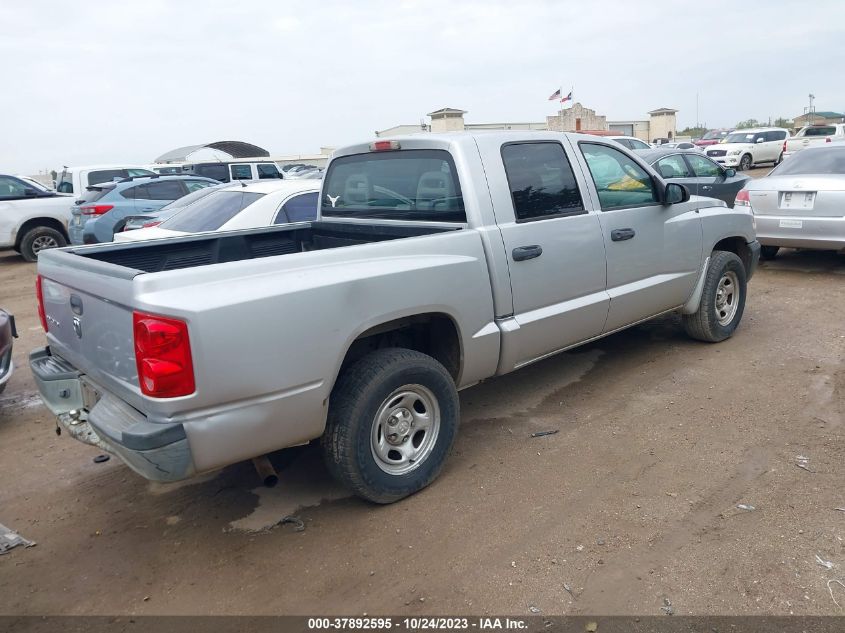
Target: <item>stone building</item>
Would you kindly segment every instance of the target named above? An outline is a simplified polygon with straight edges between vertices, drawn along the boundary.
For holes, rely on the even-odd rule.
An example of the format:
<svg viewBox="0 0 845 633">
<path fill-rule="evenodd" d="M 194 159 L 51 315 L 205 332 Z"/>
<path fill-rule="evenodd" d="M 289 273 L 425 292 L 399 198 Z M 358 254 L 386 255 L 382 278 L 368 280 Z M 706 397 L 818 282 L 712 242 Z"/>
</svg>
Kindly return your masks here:
<svg viewBox="0 0 845 633">
<path fill-rule="evenodd" d="M 408 124 L 399 125 L 375 132 L 377 137 L 393 137 L 420 133 L 489 130 L 538 130 L 594 132 L 633 136 L 649 142 L 656 138 L 674 138 L 676 134 L 676 110 L 668 108 L 661 108 L 651 111 L 648 120 L 608 121 L 606 116 L 596 114 L 595 110 L 584 107 L 580 102 L 575 102 L 571 107 L 562 109 L 555 115 L 546 117 L 546 121 L 536 122 L 513 122 L 467 123 L 464 118 L 468 111 L 454 108 L 444 108 L 428 113 L 430 124 L 422 120 L 418 125 Z"/>
<path fill-rule="evenodd" d="M 563 109 L 556 115 L 547 117 L 547 129 L 554 131 L 606 131 L 610 130 L 606 117 L 602 115 L 597 115 L 595 111 L 584 107 L 580 102 L 576 102 L 569 108 Z"/>
</svg>

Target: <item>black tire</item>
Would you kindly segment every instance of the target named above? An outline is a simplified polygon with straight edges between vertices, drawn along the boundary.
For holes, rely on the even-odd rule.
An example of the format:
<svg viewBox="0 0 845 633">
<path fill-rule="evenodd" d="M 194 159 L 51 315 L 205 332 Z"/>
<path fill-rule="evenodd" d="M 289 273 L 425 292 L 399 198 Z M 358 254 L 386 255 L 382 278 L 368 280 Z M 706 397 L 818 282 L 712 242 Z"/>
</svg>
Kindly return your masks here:
<svg viewBox="0 0 845 633">
<path fill-rule="evenodd" d="M 60 231 L 48 227 L 40 226 L 28 230 L 21 239 L 19 247 L 19 252 L 26 261 L 31 262 L 37 261 L 38 252 L 44 249 L 62 247 L 67 246 L 67 241 Z"/>
<path fill-rule="evenodd" d="M 742 261 L 736 254 L 725 251 L 713 251 L 705 279 L 699 309 L 693 314 L 683 316 L 684 327 L 688 335 L 695 339 L 707 342 L 717 342 L 725 340 L 733 334 L 743 315 L 746 296 L 747 282 L 746 270 Z M 721 297 L 729 296 L 732 288 L 734 300 L 720 309 L 717 303 L 720 287 L 727 278 Z M 727 318 L 730 313 L 730 320 L 719 322 L 723 317 Z"/>
<path fill-rule="evenodd" d="M 383 504 L 394 502 L 418 491 L 430 484 L 440 472 L 452 448 L 459 425 L 459 401 L 455 384 L 446 369 L 433 358 L 419 352 L 400 348 L 386 348 L 369 353 L 342 372 L 330 396 L 327 426 L 321 441 L 327 466 L 333 476 L 357 495 L 372 502 Z M 412 459 L 404 463 L 411 471 L 403 473 L 386 472 L 385 468 L 396 468 L 402 465 L 377 460 L 375 443 L 379 443 L 396 455 L 402 456 L 398 450 L 392 450 L 381 430 L 397 420 L 391 416 L 389 421 L 379 425 L 376 419 L 380 412 L 395 411 L 408 412 L 413 419 L 412 411 L 390 404 L 402 396 L 395 395 L 405 388 L 423 386 L 434 399 L 439 411 L 438 431 L 426 438 L 427 431 L 402 431 L 407 439 L 403 446 L 409 449 L 420 438 L 420 447 L 428 440 L 428 452 L 415 464 Z M 373 440 L 374 435 L 384 441 Z M 394 433 L 389 435 L 400 440 Z"/>
<path fill-rule="evenodd" d="M 753 162 L 752 158 L 750 154 L 744 154 L 741 158 L 738 167 L 739 171 L 746 171 L 752 168 Z"/>
<path fill-rule="evenodd" d="M 779 251 L 780 247 L 771 245 L 761 245 L 761 258 L 765 260 L 769 260 L 774 259 L 777 255 Z"/>
<path fill-rule="evenodd" d="M 778 166 L 783 160 L 783 153 L 781 152 L 778 158 L 773 164 L 773 166 Z"/>
</svg>

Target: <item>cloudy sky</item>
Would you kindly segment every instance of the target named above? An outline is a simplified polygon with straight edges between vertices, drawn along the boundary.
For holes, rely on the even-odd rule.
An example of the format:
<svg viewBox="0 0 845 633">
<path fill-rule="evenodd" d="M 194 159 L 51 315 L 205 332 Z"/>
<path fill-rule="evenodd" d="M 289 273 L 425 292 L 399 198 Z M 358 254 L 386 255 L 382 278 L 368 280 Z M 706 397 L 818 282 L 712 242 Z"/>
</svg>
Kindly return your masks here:
<svg viewBox="0 0 845 633">
<path fill-rule="evenodd" d="M 174 147 L 218 140 L 245 140 L 280 154 L 307 152 L 370 138 L 374 130 L 419 121 L 427 112 L 446 106 L 468 109 L 467 122 L 541 121 L 556 108 L 547 98 L 557 87 L 574 88 L 575 99 L 613 119 L 645 118 L 646 111 L 663 106 L 679 109 L 679 128 L 695 123 L 697 92 L 701 122 L 722 127 L 750 117 L 761 119 L 799 115 L 813 91 L 818 110 L 845 110 L 845 88 L 840 71 L 845 65 L 845 1 L 816 0 L 809 5 L 783 0 L 711 0 L 707 3 L 660 0 L 499 1 L 323 0 L 318 2 L 216 1 L 54 2 L 31 0 L 0 4 L 0 69 L 4 78 L 0 99 L 0 173 L 29 173 L 65 165 L 111 162 L 146 163 Z"/>
</svg>

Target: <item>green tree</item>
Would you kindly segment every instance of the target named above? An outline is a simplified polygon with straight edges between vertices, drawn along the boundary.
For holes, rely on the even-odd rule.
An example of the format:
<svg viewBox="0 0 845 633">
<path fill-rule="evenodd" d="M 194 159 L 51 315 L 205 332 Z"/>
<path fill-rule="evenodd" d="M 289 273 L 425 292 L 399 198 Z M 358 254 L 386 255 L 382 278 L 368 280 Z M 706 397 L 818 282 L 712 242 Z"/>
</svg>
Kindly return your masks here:
<svg viewBox="0 0 845 633">
<path fill-rule="evenodd" d="M 773 126 L 785 128 L 790 129 L 794 126 L 794 122 L 789 119 L 781 117 L 777 117 L 773 122 Z"/>
<path fill-rule="evenodd" d="M 735 128 L 739 129 L 754 128 L 760 126 L 764 124 L 755 119 L 752 118 L 738 122 Z"/>
<path fill-rule="evenodd" d="M 688 127 L 678 132 L 678 136 L 688 136 L 694 138 L 699 138 L 705 134 L 708 128 L 705 127 Z"/>
</svg>

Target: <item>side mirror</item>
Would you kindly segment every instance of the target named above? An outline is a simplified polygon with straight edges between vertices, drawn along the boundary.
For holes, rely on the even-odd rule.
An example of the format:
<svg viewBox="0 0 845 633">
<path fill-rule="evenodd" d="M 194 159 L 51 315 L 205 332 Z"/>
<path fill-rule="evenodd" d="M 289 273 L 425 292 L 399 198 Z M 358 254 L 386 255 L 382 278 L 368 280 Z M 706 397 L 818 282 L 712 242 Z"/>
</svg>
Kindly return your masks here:
<svg viewBox="0 0 845 633">
<path fill-rule="evenodd" d="M 688 201 L 690 197 L 689 189 L 685 186 L 677 183 L 667 183 L 664 193 L 664 204 L 669 205 Z"/>
<path fill-rule="evenodd" d="M 764 142 L 764 139 L 762 138 L 757 138 L 755 142 L 759 144 Z"/>
<path fill-rule="evenodd" d="M 725 168 L 724 173 L 725 177 L 728 178 L 736 176 L 737 172 L 736 169 L 732 168 Z"/>
</svg>

